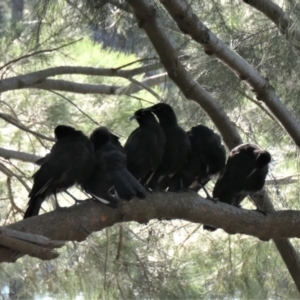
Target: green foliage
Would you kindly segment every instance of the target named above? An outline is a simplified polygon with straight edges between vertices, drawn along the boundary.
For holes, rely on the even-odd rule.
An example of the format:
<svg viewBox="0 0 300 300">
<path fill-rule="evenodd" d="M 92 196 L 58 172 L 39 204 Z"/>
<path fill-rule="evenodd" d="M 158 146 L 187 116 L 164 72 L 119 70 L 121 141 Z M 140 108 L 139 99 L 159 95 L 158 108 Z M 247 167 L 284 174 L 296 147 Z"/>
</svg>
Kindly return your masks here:
<svg viewBox="0 0 300 300">
<path fill-rule="evenodd" d="M 261 242 L 256 239 L 242 236 L 228 236 L 219 231 L 213 235 L 201 230 L 198 225 L 180 221 L 164 222 L 151 221 L 147 226 L 139 226 L 135 224 L 116 225 L 99 233 L 95 233 L 86 241 L 79 244 L 68 244 L 62 251 L 59 261 L 42 262 L 31 258 L 23 258 L 13 265 L 5 265 L 5 272 L 1 272 L 0 278 L 2 287 L 6 286 L 15 281 L 22 280 L 19 289 L 19 295 L 26 298 L 33 294 L 48 295 L 55 299 L 60 298 L 74 298 L 79 295 L 86 299 L 139 299 L 143 298 L 170 299 L 228 299 L 236 298 L 241 299 L 296 299 L 298 295 L 294 285 L 290 282 L 289 274 L 271 242 Z"/>
<path fill-rule="evenodd" d="M 44 262 L 26 256 L 13 264 L 1 264 L 0 269 L 0 290 L 3 298 L 8 299 L 7 291 L 13 291 L 21 298 L 46 297 L 59 298 L 114 299 L 297 299 L 298 295 L 291 278 L 273 244 L 245 236 L 230 236 L 219 230 L 212 234 L 203 231 L 199 225 L 176 221 L 152 221 L 146 225 L 128 224 L 116 225 L 101 232 L 95 233 L 82 243 L 70 243 L 60 250 L 61 256 L 54 261 Z M 155 53 L 142 32 L 138 31 L 133 16 L 109 4 L 100 9 L 95 6 L 104 5 L 104 1 L 88 1 L 91 5 L 87 11 L 86 1 L 62 1 L 40 1 L 27 1 L 26 23 L 13 27 L 6 26 L 1 32 L 0 39 L 1 59 L 1 76 L 5 78 L 57 66 L 80 66 L 104 68 L 118 68 L 146 57 L 153 57 Z M 212 57 L 206 56 L 196 43 L 181 35 L 168 14 L 157 4 L 159 18 L 187 69 L 202 86 L 217 99 L 246 141 L 256 143 L 272 152 L 273 161 L 268 179 L 267 189 L 277 209 L 299 209 L 299 183 L 292 180 L 281 183 L 271 179 L 299 173 L 298 151 L 289 137 L 244 84 L 230 71 Z M 267 19 L 241 2 L 241 1 L 189 1 L 194 12 L 211 30 L 264 76 L 268 78 L 285 105 L 298 117 L 299 113 L 299 60 L 290 43 L 284 39 Z M 21 89 L 1 95 L 1 112 L 10 115 L 31 130 L 52 137 L 55 126 L 62 123 L 77 127 L 88 134 L 98 125 L 105 125 L 121 137 L 122 143 L 137 125 L 127 120 L 137 108 L 148 106 L 158 100 L 154 96 L 143 90 L 133 96 L 119 95 L 78 94 L 67 92 L 46 91 L 39 89 Z M 0 179 L 0 203 L 1 225 L 14 222 L 22 218 L 15 205 L 23 211 L 26 205 L 28 190 L 15 176 L 10 180 L 1 172 Z M 202 109 L 194 103 L 188 102 L 171 82 L 162 87 L 151 88 L 173 106 L 182 126 L 187 129 L 199 122 L 214 128 L 214 125 Z M 0 147 L 43 155 L 47 153 L 52 144 L 23 131 L 1 120 Z M 88 27 L 91 23 L 100 28 L 107 28 L 132 40 L 134 54 L 126 54 L 105 47 L 91 41 Z M 123 78 L 77 75 L 63 75 L 51 79 L 98 85 L 102 84 L 123 87 L 131 83 Z M 32 174 L 37 168 L 31 164 L 1 159 L 1 163 L 20 176 L 30 188 Z M 292 8 L 292 1 L 288 1 L 291 16 L 298 22 L 299 17 Z M 58 200 L 66 206 L 72 202 L 62 194 Z M 12 64 L 4 65 L 22 56 L 28 56 Z M 140 61 L 125 68 L 142 66 Z M 294 247 L 299 250 L 299 241 L 293 240 Z M 244 208 L 253 208 L 246 200 Z M 134 79 L 141 80 L 143 73 Z M 46 211 L 52 208 L 45 204 Z M 79 193 L 75 188 L 72 193 Z M 66 47 L 62 46 L 75 41 Z M 9 192 L 11 185 L 13 193 Z"/>
</svg>

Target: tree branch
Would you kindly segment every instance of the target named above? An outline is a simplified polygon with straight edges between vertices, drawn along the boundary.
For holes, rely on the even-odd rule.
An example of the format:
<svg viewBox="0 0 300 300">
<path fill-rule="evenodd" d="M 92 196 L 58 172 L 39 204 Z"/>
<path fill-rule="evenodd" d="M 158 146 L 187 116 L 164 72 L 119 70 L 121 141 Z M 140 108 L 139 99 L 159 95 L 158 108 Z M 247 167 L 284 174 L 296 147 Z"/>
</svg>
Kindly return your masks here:
<svg viewBox="0 0 300 300">
<path fill-rule="evenodd" d="M 112 209 L 92 200 L 88 200 L 81 204 L 66 208 L 58 209 L 49 213 L 23 220 L 5 227 L 15 230 L 44 236 L 54 240 L 82 241 L 90 234 L 95 231 L 100 231 L 117 223 L 135 221 L 141 223 L 146 223 L 153 219 L 179 219 L 189 221 L 195 223 L 207 224 L 213 226 L 222 228 L 227 232 L 231 234 L 239 233 L 253 236 L 263 240 L 288 238 L 291 237 L 300 237 L 300 211 L 279 211 L 271 213 L 266 216 L 256 211 L 242 209 L 219 202 L 219 204 L 201 197 L 196 193 L 192 192 L 185 193 L 154 193 L 150 195 L 144 200 L 135 199 L 129 202 L 125 201 L 120 203 L 117 209 Z M 0 248 L 0 261 L 13 261 L 23 255 L 12 252 L 5 248 Z"/>
<path fill-rule="evenodd" d="M 35 162 L 43 157 L 32 154 L 18 151 L 17 151 L 5 149 L 0 147 L 0 157 L 2 157 L 6 159 L 14 159 L 26 162 L 37 163 Z"/>
<path fill-rule="evenodd" d="M 205 90 L 201 87 L 187 71 L 178 58 L 178 54 L 173 47 L 165 31 L 157 21 L 155 8 L 151 5 L 149 1 L 141 0 L 126 0 L 133 8 L 140 27 L 144 29 L 157 53 L 169 76 L 180 89 L 187 98 L 196 102 L 202 107 L 212 120 L 217 127 L 226 143 L 230 149 L 236 146 L 242 142 L 240 137 L 234 127 L 234 125 L 222 109 L 218 102 Z"/>
<path fill-rule="evenodd" d="M 219 105 L 216 100 L 209 95 L 192 77 L 186 70 L 179 60 L 173 47 L 163 29 L 157 21 L 155 8 L 147 0 L 126 0 L 132 7 L 136 16 L 139 26 L 144 29 L 160 58 L 170 77 L 188 99 L 192 100 L 199 104 L 206 112 L 215 124 L 222 136 L 224 141 L 229 149 L 233 148 L 242 142 L 241 138 L 230 120 Z M 273 240 L 284 261 L 297 287 L 300 292 L 300 261 L 298 255 L 288 240 Z M 275 211 L 271 201 L 266 193 L 262 193 L 259 197 L 254 197 L 260 208 L 264 210 Z"/>
<path fill-rule="evenodd" d="M 44 81 L 46 78 L 61 75 L 73 74 L 84 75 L 96 76 L 117 77 L 130 78 L 137 75 L 160 68 L 162 64 L 156 63 L 129 70 L 122 70 L 119 68 L 112 68 L 108 69 L 102 68 L 84 67 L 76 66 L 67 66 L 55 67 L 22 75 L 17 76 L 4 79 L 0 81 L 0 93 L 11 90 L 19 89 L 35 85 Z"/>
<path fill-rule="evenodd" d="M 41 82 L 30 86 L 23 86 L 19 88 L 35 88 L 47 90 L 51 90 L 71 92 L 75 93 L 88 94 L 102 94 L 111 95 L 115 93 L 120 87 L 121 86 L 113 86 L 101 84 L 86 84 L 78 83 L 70 81 L 62 80 L 48 79 L 46 79 Z"/>
<path fill-rule="evenodd" d="M 104 94 L 109 95 L 122 93 L 123 95 L 126 91 L 126 94 L 136 93 L 146 88 L 144 85 L 148 87 L 159 84 L 168 80 L 165 74 L 161 74 L 155 76 L 149 77 L 139 82 L 139 84 L 135 83 L 125 86 L 114 86 L 99 84 L 88 84 L 78 83 L 71 81 L 51 79 L 44 79 L 32 85 L 30 80 L 23 81 L 17 88 L 12 82 L 11 88 L 6 90 L 14 89 L 35 88 L 47 90 L 56 90 L 76 93 L 87 94 Z M 125 78 L 131 81 L 135 81 L 132 77 Z M 19 80 L 16 76 L 15 80 L 18 81 Z M 27 76 L 26 74 L 21 76 Z M 1 119 L 3 117 L 0 115 Z"/>
<path fill-rule="evenodd" d="M 157 84 L 165 83 L 169 81 L 169 78 L 166 73 L 162 73 L 154 76 L 148 77 L 141 81 L 137 83 L 132 79 L 128 78 L 128 80 L 133 81 L 132 83 L 126 86 L 122 87 L 118 90 L 117 89 L 116 94 L 120 95 L 121 94 L 127 94 L 127 95 L 136 93 L 143 89 L 147 90 L 150 86 L 159 85 Z M 158 95 L 154 94 L 154 97 L 159 98 L 160 98 Z M 148 91 L 152 94 L 153 91 Z"/>
<path fill-rule="evenodd" d="M 238 77 L 245 82 L 256 95 L 257 99 L 263 101 L 278 120 L 278 124 L 282 126 L 294 141 L 297 146 L 300 147 L 300 126 L 297 120 L 279 99 L 273 87 L 268 80 L 262 77 L 259 72 L 233 51 L 206 27 L 197 17 L 183 0 L 160 0 L 175 21 L 182 32 L 189 35 L 204 48 L 205 53 L 209 55 L 213 55 L 217 58 Z"/>
<path fill-rule="evenodd" d="M 295 29 L 294 22 L 277 4 L 272 1 L 268 0 L 242 0 L 247 4 L 253 7 L 262 13 L 275 24 L 281 33 L 285 38 L 291 42 L 298 54 L 300 50 L 300 33 L 299 29 Z"/>
<path fill-rule="evenodd" d="M 54 248 L 59 248 L 65 245 L 65 241 L 52 241 L 45 237 L 17 231 L 6 228 L 0 227 L 0 244 L 16 251 L 28 254 L 28 255 L 39 258 L 43 260 L 47 260 L 56 258 L 60 255 L 56 252 L 51 250 Z"/>
<path fill-rule="evenodd" d="M 50 137 L 48 137 L 44 135 L 37 132 L 31 130 L 20 122 L 18 119 L 16 119 L 12 116 L 8 114 L 4 113 L 0 113 L 0 118 L 13 125 L 26 132 L 28 132 L 32 134 L 37 137 L 50 141 L 55 141 L 55 139 Z"/>
</svg>

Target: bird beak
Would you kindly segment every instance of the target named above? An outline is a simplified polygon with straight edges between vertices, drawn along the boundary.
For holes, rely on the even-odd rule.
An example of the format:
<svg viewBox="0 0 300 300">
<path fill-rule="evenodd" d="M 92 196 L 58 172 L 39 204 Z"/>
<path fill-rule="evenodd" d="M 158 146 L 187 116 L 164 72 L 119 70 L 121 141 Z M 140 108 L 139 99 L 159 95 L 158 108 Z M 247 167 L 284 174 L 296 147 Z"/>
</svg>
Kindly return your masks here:
<svg viewBox="0 0 300 300">
<path fill-rule="evenodd" d="M 134 115 L 133 115 L 128 119 L 131 121 L 136 119 L 138 118 Z"/>
</svg>

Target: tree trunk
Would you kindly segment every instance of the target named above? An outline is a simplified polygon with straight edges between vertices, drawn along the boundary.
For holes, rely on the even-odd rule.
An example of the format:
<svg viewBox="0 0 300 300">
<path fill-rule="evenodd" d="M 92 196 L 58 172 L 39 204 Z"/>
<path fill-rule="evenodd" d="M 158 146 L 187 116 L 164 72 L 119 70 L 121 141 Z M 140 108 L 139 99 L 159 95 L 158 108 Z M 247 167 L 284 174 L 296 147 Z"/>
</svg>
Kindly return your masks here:
<svg viewBox="0 0 300 300">
<path fill-rule="evenodd" d="M 234 126 L 230 126 L 231 122 L 218 104 L 216 100 L 211 97 L 192 77 L 186 70 L 177 57 L 177 55 L 164 30 L 157 21 L 155 8 L 145 0 L 126 0 L 132 7 L 136 16 L 139 26 L 144 29 L 167 71 L 170 77 L 188 99 L 195 100 L 208 114 L 218 128 L 228 148 L 230 149 L 240 143 L 241 139 Z M 300 261 L 293 247 L 288 240 L 275 240 L 275 244 L 287 267 L 296 285 L 300 293 Z M 270 211 L 274 210 L 272 203 L 265 192 L 260 198 L 261 207 L 267 207 Z M 297 137 L 294 141 L 300 145 L 300 135 L 298 130 L 293 130 L 299 126 L 296 120 L 291 119 L 291 130 Z M 280 101 L 274 101 L 279 104 Z"/>
<path fill-rule="evenodd" d="M 24 1 L 25 0 L 12 0 L 12 14 L 11 19 L 13 23 L 17 23 L 21 21 L 23 19 Z"/>
</svg>

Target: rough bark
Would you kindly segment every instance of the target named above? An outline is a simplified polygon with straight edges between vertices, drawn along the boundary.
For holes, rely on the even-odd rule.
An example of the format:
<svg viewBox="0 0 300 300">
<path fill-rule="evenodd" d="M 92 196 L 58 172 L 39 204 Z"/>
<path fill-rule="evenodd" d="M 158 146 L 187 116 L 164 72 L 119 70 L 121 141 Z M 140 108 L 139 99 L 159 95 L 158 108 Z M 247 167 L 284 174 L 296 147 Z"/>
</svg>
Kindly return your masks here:
<svg viewBox="0 0 300 300">
<path fill-rule="evenodd" d="M 22 20 L 23 19 L 24 1 L 25 0 L 12 0 L 11 4 L 12 6 L 12 17 L 11 15 L 12 22 L 18 22 Z"/>
<path fill-rule="evenodd" d="M 0 80 L 0 90 L 6 91 L 19 89 L 32 88 L 48 90 L 62 91 L 83 94 L 103 94 L 108 95 L 119 94 L 123 93 L 130 94 L 136 93 L 144 89 L 142 85 L 149 87 L 165 82 L 168 79 L 165 73 L 163 73 L 156 76 L 149 77 L 141 81 L 136 84 L 133 83 L 129 85 L 125 86 L 115 86 L 100 84 L 84 84 L 66 80 L 48 79 L 43 78 L 44 75 L 39 75 L 41 76 L 39 80 L 35 80 L 29 76 L 27 80 L 27 75 L 22 75 L 10 78 L 8 78 L 6 82 L 2 82 L 2 88 Z M 116 77 L 122 77 L 131 81 L 134 79 L 128 75 L 127 77 L 119 76 Z M 0 118 L 2 118 L 1 114 Z"/>
<path fill-rule="evenodd" d="M 193 12 L 184 0 L 160 0 L 175 21 L 182 32 L 190 36 L 203 47 L 206 54 L 214 56 L 234 73 L 238 77 L 245 82 L 256 95 L 257 99 L 265 103 L 266 105 L 276 118 L 278 122 L 288 133 L 298 147 L 300 147 L 300 125 L 296 118 L 291 113 L 280 100 L 276 94 L 274 89 L 267 79 L 262 77 L 258 71 L 249 64 L 241 57 L 233 51 L 221 40 L 207 28 L 204 24 Z"/>
<path fill-rule="evenodd" d="M 216 100 L 211 97 L 192 77 L 186 70 L 178 58 L 175 51 L 170 42 L 164 30 L 159 24 L 156 17 L 156 12 L 154 6 L 146 0 L 127 0 L 133 9 L 140 27 L 144 29 L 160 58 L 170 77 L 188 99 L 195 101 L 204 109 L 215 124 L 220 132 L 229 150 L 241 142 L 241 138 L 229 119 L 218 104 Z M 287 240 L 273 240 L 288 269 L 299 291 L 300 291 L 300 260 L 292 246 Z M 275 210 L 266 192 L 256 199 L 261 209 L 272 211 Z M 298 125 L 296 121 L 292 120 L 290 129 L 296 134 L 297 142 L 300 137 L 300 132 L 298 132 Z M 219 49 L 224 51 L 224 48 Z M 292 253 L 295 255 L 290 255 Z"/>
<path fill-rule="evenodd" d="M 88 200 L 80 204 L 67 208 L 62 208 L 39 216 L 26 219 L 8 226 L 6 228 L 15 230 L 44 236 L 52 240 L 75 241 L 81 241 L 87 238 L 92 232 L 102 230 L 117 223 L 135 221 L 141 223 L 146 223 L 150 220 L 155 219 L 179 219 L 197 223 L 206 224 L 222 228 L 227 232 L 231 234 L 239 233 L 253 236 L 263 240 L 288 238 L 289 237 L 300 237 L 300 211 L 279 211 L 271 213 L 266 216 L 261 213 L 256 211 L 237 208 L 233 206 L 222 203 L 216 203 L 210 200 L 204 199 L 194 192 L 188 192 L 186 193 L 157 193 L 149 194 L 145 200 L 135 199 L 129 202 L 121 202 L 117 209 L 112 209 L 92 200 Z M 0 251 L 0 261 L 14 261 L 23 255 L 22 253 L 17 253 L 1 246 Z"/>
<path fill-rule="evenodd" d="M 126 1 L 133 7 L 138 20 L 139 24 L 146 32 L 157 53 L 169 76 L 180 89 L 186 97 L 186 98 L 194 101 L 200 105 L 206 112 L 215 124 L 222 135 L 224 140 L 230 149 L 241 143 L 241 139 L 235 129 L 233 124 L 224 112 L 218 102 L 205 90 L 200 86 L 186 70 L 180 61 L 177 54 L 167 36 L 163 28 L 159 26 L 156 20 L 156 12 L 153 6 L 150 5 L 148 1 Z"/>
<path fill-rule="evenodd" d="M 43 157 L 32 154 L 18 151 L 17 151 L 5 149 L 0 147 L 0 157 L 2 157 L 6 159 L 15 159 L 26 162 L 36 163 L 37 160 Z"/>
<path fill-rule="evenodd" d="M 295 48 L 295 49 L 299 54 L 300 48 L 300 33 L 299 28 L 295 27 L 295 23 L 277 4 L 272 1 L 268 0 L 242 0 L 247 4 L 253 7 L 262 13 L 274 23 L 285 38 L 290 41 Z"/>
<path fill-rule="evenodd" d="M 55 259 L 60 255 L 55 251 L 52 250 L 55 248 L 59 248 L 65 245 L 65 241 L 53 241 L 45 237 L 39 235 L 35 235 L 30 233 L 26 233 L 6 228 L 0 227 L 0 245 L 4 246 L 13 250 L 24 253 L 31 256 L 39 258 L 43 260 Z"/>
<path fill-rule="evenodd" d="M 122 67 L 118 68 L 112 68 L 108 69 L 102 68 L 85 67 L 75 66 L 67 66 L 55 67 L 42 70 L 26 74 L 8 78 L 0 80 L 0 92 L 18 89 L 31 87 L 40 83 L 45 83 L 46 78 L 61 75 L 67 75 L 74 74 L 94 76 L 119 77 L 126 78 L 130 78 L 137 75 L 142 74 L 149 71 L 155 70 L 161 67 L 161 65 L 156 63 L 150 65 L 128 70 L 121 70 Z"/>
</svg>

